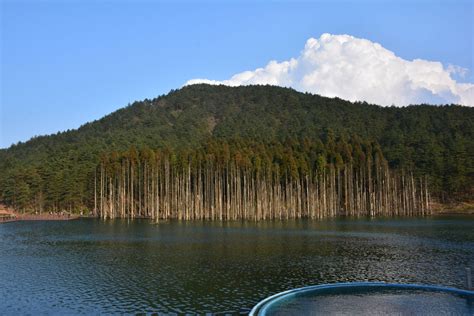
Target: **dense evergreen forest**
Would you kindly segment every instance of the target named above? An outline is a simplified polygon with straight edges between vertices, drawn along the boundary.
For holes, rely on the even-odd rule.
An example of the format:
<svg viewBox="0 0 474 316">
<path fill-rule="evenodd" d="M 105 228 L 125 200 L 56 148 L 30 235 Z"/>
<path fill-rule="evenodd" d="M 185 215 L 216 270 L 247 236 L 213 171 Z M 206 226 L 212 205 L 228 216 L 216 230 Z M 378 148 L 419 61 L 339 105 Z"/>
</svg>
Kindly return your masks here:
<svg viewBox="0 0 474 316">
<path fill-rule="evenodd" d="M 401 108 L 380 106 L 297 92 L 291 89 L 269 86 L 226 87 L 194 84 L 153 99 L 136 102 L 101 119 L 84 125 L 80 129 L 35 138 L 0 151 L 0 202 L 23 211 L 90 210 L 103 217 L 146 216 L 157 218 L 212 218 L 219 219 L 256 218 L 321 217 L 341 214 L 360 215 L 427 213 L 430 201 L 472 198 L 474 183 L 474 109 L 455 105 L 438 106 L 420 105 Z"/>
</svg>

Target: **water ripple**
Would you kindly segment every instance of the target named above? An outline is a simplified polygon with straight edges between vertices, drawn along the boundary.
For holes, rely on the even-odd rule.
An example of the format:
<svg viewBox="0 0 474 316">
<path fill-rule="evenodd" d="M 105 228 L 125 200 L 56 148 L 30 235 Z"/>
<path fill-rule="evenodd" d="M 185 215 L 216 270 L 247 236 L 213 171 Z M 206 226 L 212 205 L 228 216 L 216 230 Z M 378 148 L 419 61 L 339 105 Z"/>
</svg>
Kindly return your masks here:
<svg viewBox="0 0 474 316">
<path fill-rule="evenodd" d="M 269 295 L 292 288 L 313 284 L 358 281 L 377 281 L 426 283 L 462 287 L 464 278 L 464 266 L 474 265 L 474 218 L 454 218 L 450 219 L 413 219 L 301 221 L 256 223 L 168 222 L 156 225 L 146 221 L 108 221 L 84 220 L 68 222 L 22 222 L 0 225 L 0 295 L 3 299 L 0 309 L 0 314 L 83 314 L 186 313 L 245 314 L 256 302 Z"/>
</svg>

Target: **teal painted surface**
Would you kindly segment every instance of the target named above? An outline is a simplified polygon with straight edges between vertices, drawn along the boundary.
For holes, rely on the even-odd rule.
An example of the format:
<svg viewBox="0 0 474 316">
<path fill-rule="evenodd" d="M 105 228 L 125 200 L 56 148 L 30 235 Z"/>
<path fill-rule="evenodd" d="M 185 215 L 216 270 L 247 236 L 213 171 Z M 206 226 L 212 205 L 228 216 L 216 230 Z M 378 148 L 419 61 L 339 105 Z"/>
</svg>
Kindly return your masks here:
<svg viewBox="0 0 474 316">
<path fill-rule="evenodd" d="M 372 314 L 376 315 L 399 314 L 435 314 L 469 315 L 474 314 L 474 291 L 431 285 L 407 284 L 393 284 L 378 282 L 355 282 L 353 283 L 341 283 L 310 286 L 291 290 L 276 294 L 258 303 L 250 312 L 250 316 L 281 315 L 306 315 L 310 314 L 331 315 L 340 315 L 344 314 L 357 315 L 363 315 Z"/>
</svg>

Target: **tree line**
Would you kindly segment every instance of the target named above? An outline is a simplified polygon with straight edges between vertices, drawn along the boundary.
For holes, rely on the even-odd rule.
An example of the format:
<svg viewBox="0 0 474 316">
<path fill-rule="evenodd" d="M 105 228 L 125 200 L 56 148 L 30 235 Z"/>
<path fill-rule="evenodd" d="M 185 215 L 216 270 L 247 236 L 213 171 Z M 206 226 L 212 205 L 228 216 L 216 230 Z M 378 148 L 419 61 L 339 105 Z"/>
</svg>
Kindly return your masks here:
<svg viewBox="0 0 474 316">
<path fill-rule="evenodd" d="M 97 216 L 104 218 L 131 218 L 142 217 L 160 219 L 262 220 L 266 219 L 319 218 L 342 216 L 372 216 L 423 215 L 430 214 L 430 195 L 426 177 L 416 177 L 410 172 L 405 170 L 391 171 L 378 143 L 361 143 L 357 138 L 351 143 L 344 140 L 336 141 L 330 136 L 326 143 L 307 140 L 301 142 L 289 141 L 285 143 L 232 142 L 212 141 L 199 150 L 153 150 L 149 148 L 138 150 L 134 147 L 124 152 L 113 152 L 102 155 L 94 176 L 94 210 Z"/>
</svg>

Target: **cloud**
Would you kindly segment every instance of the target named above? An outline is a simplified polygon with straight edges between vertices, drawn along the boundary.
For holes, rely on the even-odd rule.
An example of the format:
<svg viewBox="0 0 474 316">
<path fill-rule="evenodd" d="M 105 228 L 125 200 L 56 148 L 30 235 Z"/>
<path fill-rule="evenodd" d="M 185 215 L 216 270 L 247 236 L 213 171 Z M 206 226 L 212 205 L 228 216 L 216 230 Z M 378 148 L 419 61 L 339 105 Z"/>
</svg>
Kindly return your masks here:
<svg viewBox="0 0 474 316">
<path fill-rule="evenodd" d="M 450 73 L 455 75 L 459 75 L 461 78 L 465 78 L 466 74 L 468 73 L 468 69 L 466 68 L 461 67 L 456 65 L 448 64 L 448 66 L 446 70 Z"/>
<path fill-rule="evenodd" d="M 318 39 L 312 38 L 308 39 L 303 50 L 298 57 L 285 61 L 279 62 L 272 60 L 265 67 L 239 73 L 227 80 L 191 79 L 185 85 L 200 83 L 219 84 L 234 86 L 256 84 L 266 84 L 290 87 L 300 91 L 309 92 L 331 97 L 337 97 L 353 101 L 363 101 L 383 105 L 393 105 L 402 106 L 410 104 L 428 103 L 433 104 L 446 104 L 453 103 L 474 106 L 474 83 L 457 83 L 453 75 L 465 76 L 467 69 L 453 65 L 444 66 L 439 62 L 417 59 L 410 61 L 398 57 L 391 51 L 386 49 L 377 43 L 347 35 L 338 35 L 324 34 Z"/>
</svg>

